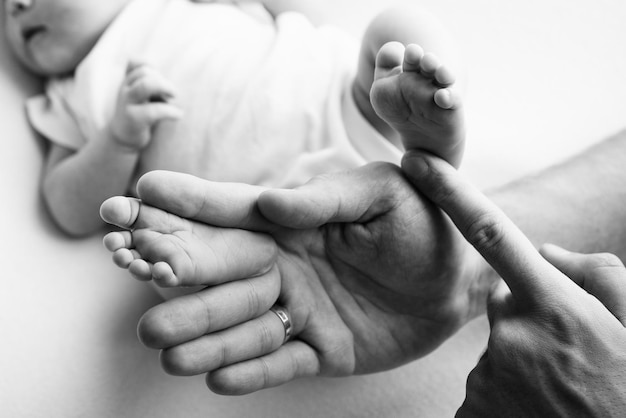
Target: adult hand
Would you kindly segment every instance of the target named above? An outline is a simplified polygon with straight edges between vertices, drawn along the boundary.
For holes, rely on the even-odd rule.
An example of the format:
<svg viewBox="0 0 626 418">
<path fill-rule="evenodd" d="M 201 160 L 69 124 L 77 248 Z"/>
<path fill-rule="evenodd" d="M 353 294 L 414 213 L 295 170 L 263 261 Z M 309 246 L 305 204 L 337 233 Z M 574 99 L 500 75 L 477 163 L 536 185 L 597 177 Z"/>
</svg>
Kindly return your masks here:
<svg viewBox="0 0 626 418">
<path fill-rule="evenodd" d="M 200 269 L 207 274 L 191 274 L 179 284 L 212 286 L 192 295 L 172 299 L 146 312 L 139 325 L 139 334 L 144 344 L 161 350 L 165 371 L 183 376 L 209 372 L 208 385 L 218 393 L 241 394 L 280 384 L 297 377 L 315 375 L 336 376 L 373 372 L 393 368 L 431 352 L 469 320 L 484 311 L 489 284 L 476 280 L 484 263 L 441 212 L 415 192 L 396 166 L 377 162 L 356 170 L 319 177 L 296 190 L 266 190 L 252 186 L 214 183 L 180 174 L 160 172 L 147 173 L 137 185 L 142 204 L 122 227 L 133 228 L 135 238 L 142 227 L 137 212 L 149 215 L 147 204 L 195 221 L 193 232 L 201 235 L 205 250 Z M 276 284 L 272 280 L 246 285 L 246 278 L 269 275 L 280 278 L 279 303 L 287 308 L 293 324 L 294 338 L 282 346 L 282 324 L 268 308 L 276 301 L 277 294 L 268 289 Z M 271 235 L 275 248 L 263 233 L 255 248 L 249 239 L 236 238 L 238 228 L 253 229 Z M 223 227 L 209 230 L 207 224 Z"/>
<path fill-rule="evenodd" d="M 463 417 L 596 416 L 601 417 L 622 416 L 626 410 L 626 337 L 626 270 L 618 258 L 609 254 L 586 255 L 571 253 L 552 245 L 543 246 L 540 254 L 514 224 L 492 203 L 460 177 L 457 172 L 440 159 L 409 152 L 403 161 L 403 168 L 416 186 L 447 213 L 470 243 L 476 248 L 504 279 L 491 293 L 488 308 L 491 331 L 487 349 L 468 379 L 466 399 L 456 416 Z"/>
</svg>

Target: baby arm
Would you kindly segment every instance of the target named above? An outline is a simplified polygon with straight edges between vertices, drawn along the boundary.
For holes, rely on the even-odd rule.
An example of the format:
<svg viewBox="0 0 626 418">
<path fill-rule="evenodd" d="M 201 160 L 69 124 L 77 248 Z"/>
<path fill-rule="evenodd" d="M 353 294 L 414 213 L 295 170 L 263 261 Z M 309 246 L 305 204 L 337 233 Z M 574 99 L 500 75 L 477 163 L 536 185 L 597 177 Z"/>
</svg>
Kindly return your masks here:
<svg viewBox="0 0 626 418">
<path fill-rule="evenodd" d="M 53 145 L 49 153 L 43 183 L 44 198 L 51 214 L 61 229 L 71 235 L 80 236 L 96 231 L 102 224 L 99 215 L 99 206 L 107 198 L 114 195 L 126 194 L 142 150 L 151 142 L 153 128 L 161 121 L 181 118 L 181 110 L 166 101 L 174 96 L 172 86 L 156 71 L 142 64 L 130 63 L 127 70 L 126 77 L 119 93 L 114 117 L 104 137 L 88 141 L 85 146 L 75 153 L 61 146 Z"/>
</svg>

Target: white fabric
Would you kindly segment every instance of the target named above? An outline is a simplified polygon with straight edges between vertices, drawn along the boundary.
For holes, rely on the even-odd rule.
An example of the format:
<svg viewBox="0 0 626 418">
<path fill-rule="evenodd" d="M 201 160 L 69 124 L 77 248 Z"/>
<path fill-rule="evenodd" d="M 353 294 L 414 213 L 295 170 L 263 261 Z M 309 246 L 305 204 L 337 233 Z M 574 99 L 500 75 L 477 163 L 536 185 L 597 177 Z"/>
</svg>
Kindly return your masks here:
<svg viewBox="0 0 626 418">
<path fill-rule="evenodd" d="M 174 102 L 184 109 L 184 118 L 179 121 L 162 123 L 156 131 L 153 140 L 143 153 L 137 175 L 153 169 L 164 169 L 185 172 L 213 180 L 238 181 L 271 186 L 288 186 L 300 184 L 318 173 L 358 166 L 373 160 L 400 161 L 400 152 L 374 131 L 355 107 L 350 91 L 359 46 L 352 38 L 330 27 L 314 28 L 305 17 L 296 13 L 282 13 L 275 21 L 255 18 L 232 5 L 220 4 L 198 4 L 183 0 L 135 0 L 128 5 L 81 64 L 72 79 L 50 80 L 47 87 L 47 96 L 31 99 L 27 107 L 31 122 L 40 133 L 59 145 L 77 150 L 87 141 L 98 140 L 111 120 L 117 95 L 129 60 L 139 60 L 155 67 L 177 87 L 178 95 Z M 348 114 L 351 126 L 348 134 L 342 113 Z"/>
</svg>

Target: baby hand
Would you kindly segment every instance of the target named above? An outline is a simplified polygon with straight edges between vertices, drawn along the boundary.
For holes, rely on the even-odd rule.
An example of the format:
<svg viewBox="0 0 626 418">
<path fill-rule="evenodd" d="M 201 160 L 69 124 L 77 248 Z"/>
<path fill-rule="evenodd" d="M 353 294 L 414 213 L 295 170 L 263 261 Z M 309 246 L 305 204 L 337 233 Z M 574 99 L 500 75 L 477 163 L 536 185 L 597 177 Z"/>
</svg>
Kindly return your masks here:
<svg viewBox="0 0 626 418">
<path fill-rule="evenodd" d="M 128 65 L 125 79 L 118 96 L 115 113 L 112 122 L 111 130 L 114 141 L 133 150 L 139 150 L 147 146 L 151 139 L 152 128 L 158 123 L 164 120 L 176 120 L 182 116 L 182 110 L 168 102 L 174 97 L 174 86 L 154 69 L 144 64 L 131 61 Z"/>
</svg>

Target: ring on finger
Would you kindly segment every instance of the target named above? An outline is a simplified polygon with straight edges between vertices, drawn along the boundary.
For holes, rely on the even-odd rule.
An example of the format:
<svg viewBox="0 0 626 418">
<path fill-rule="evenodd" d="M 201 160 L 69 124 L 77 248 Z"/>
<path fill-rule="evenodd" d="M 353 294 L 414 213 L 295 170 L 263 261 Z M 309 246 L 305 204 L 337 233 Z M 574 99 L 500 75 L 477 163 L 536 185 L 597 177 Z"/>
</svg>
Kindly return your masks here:
<svg viewBox="0 0 626 418">
<path fill-rule="evenodd" d="M 290 338 L 292 334 L 292 324 L 286 308 L 280 305 L 276 304 L 269 309 L 281 320 L 284 327 L 284 332 L 285 336 L 282 344 L 285 344 Z"/>
</svg>

